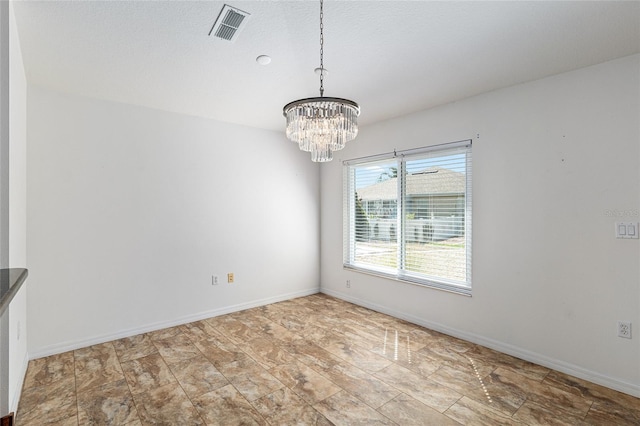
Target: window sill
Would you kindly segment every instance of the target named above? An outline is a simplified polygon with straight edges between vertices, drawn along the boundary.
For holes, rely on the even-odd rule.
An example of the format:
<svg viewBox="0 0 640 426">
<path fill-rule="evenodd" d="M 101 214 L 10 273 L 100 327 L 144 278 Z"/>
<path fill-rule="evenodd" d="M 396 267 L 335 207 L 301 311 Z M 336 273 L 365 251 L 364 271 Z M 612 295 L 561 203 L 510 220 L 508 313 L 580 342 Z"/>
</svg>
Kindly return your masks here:
<svg viewBox="0 0 640 426">
<path fill-rule="evenodd" d="M 443 282 L 420 279 L 411 279 L 411 277 L 406 277 L 366 268 L 359 267 L 352 265 L 345 265 L 342 266 L 346 270 L 357 272 L 377 277 L 412 285 L 418 286 L 424 288 L 433 289 L 470 297 L 472 296 L 472 289 L 470 288 L 461 287 Z"/>
</svg>

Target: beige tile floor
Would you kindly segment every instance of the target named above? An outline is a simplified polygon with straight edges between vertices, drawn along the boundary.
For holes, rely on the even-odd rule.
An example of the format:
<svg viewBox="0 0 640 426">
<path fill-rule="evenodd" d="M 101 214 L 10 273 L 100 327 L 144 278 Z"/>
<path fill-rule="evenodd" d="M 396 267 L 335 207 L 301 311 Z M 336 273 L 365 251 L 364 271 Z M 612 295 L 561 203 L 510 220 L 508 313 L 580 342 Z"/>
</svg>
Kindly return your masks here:
<svg viewBox="0 0 640 426">
<path fill-rule="evenodd" d="M 320 294 L 318 294 L 136 336 L 30 361 L 16 421 L 17 426 L 53 424 L 58 425 L 356 425 L 453 425 L 462 424 L 485 425 L 640 425 L 640 400 L 564 374 Z"/>
</svg>

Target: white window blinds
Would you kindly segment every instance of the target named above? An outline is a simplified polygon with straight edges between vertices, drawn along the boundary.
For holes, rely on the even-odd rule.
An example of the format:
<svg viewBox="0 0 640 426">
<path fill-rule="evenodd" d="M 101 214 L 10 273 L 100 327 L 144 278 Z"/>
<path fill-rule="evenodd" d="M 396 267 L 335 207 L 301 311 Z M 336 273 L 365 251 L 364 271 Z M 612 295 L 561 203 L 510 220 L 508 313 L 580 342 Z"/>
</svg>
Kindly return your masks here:
<svg viewBox="0 0 640 426">
<path fill-rule="evenodd" d="M 462 293 L 471 294 L 471 140 L 433 147 L 394 153 L 344 162 L 344 263 L 345 267 Z"/>
</svg>

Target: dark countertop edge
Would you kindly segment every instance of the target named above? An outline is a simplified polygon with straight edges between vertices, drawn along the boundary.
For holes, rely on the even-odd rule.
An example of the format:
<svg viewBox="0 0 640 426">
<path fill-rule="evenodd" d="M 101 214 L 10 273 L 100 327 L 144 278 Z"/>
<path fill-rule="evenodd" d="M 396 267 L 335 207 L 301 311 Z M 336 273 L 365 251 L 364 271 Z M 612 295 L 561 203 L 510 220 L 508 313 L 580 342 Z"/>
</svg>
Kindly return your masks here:
<svg viewBox="0 0 640 426">
<path fill-rule="evenodd" d="M 2 316 L 28 276 L 28 270 L 24 268 L 10 268 L 8 269 L 0 269 L 0 316 Z"/>
</svg>

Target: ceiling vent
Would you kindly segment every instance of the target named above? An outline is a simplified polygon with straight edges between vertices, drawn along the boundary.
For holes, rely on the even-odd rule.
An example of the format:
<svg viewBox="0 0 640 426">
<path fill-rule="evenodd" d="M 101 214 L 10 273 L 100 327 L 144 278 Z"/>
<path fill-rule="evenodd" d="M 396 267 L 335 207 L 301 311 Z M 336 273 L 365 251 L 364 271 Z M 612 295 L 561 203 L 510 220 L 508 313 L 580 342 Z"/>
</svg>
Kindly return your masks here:
<svg viewBox="0 0 640 426">
<path fill-rule="evenodd" d="M 233 42 L 236 38 L 248 20 L 251 14 L 225 4 L 220 13 L 209 34 L 209 36 L 213 35 L 214 37 Z"/>
</svg>

